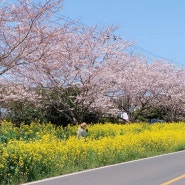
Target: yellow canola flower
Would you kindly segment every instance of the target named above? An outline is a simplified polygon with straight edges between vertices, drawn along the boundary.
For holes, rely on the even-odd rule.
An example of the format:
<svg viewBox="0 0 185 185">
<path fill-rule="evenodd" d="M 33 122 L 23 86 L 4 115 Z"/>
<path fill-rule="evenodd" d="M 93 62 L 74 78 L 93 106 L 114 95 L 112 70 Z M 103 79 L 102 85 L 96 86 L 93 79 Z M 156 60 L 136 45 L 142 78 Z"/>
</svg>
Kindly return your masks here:
<svg viewBox="0 0 185 185">
<path fill-rule="evenodd" d="M 32 135 L 32 139 L 24 140 L 9 139 L 7 144 L 1 144 L 0 150 L 1 152 L 0 158 L 1 162 L 0 168 L 1 180 L 3 176 L 10 171 L 10 167 L 12 171 L 10 177 L 17 173 L 20 175 L 28 176 L 32 174 L 40 175 L 45 174 L 53 174 L 57 173 L 61 174 L 70 172 L 114 163 L 126 161 L 148 156 L 152 154 L 152 152 L 163 152 L 176 150 L 185 148 L 185 123 L 155 124 L 151 125 L 142 123 L 122 125 L 118 124 L 110 124 L 112 123 L 90 125 L 88 126 L 89 130 L 89 134 L 85 140 L 78 140 L 76 134 L 77 126 L 69 126 L 64 130 L 56 129 L 51 125 L 35 125 L 34 123 L 30 126 L 31 130 L 29 130 L 29 126 L 22 125 L 21 129 Z M 12 124 L 6 123 L 2 128 L 7 132 L 9 132 L 6 124 L 10 125 Z M 58 135 L 62 133 L 66 135 L 66 139 L 62 135 L 61 140 Z M 14 173 L 12 169 L 15 169 Z"/>
</svg>

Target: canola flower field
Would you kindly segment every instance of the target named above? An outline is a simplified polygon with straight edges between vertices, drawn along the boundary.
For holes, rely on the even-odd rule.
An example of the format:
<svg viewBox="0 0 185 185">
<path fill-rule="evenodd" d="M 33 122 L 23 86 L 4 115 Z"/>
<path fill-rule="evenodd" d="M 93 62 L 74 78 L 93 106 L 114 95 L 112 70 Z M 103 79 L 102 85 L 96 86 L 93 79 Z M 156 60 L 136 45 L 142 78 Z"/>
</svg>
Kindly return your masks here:
<svg viewBox="0 0 185 185">
<path fill-rule="evenodd" d="M 87 138 L 84 140 L 78 140 L 76 135 L 78 126 L 69 126 L 64 128 L 60 127 L 56 127 L 50 123 L 44 124 L 34 122 L 29 125 L 22 124 L 19 128 L 7 121 L 3 121 L 0 126 L 0 185 L 14 185 L 46 178 L 87 169 L 108 165 L 161 154 L 185 149 L 185 123 L 158 123 L 152 124 L 144 123 L 124 124 L 126 125 L 108 123 L 100 124 L 100 123 L 88 126 L 89 132 Z"/>
</svg>

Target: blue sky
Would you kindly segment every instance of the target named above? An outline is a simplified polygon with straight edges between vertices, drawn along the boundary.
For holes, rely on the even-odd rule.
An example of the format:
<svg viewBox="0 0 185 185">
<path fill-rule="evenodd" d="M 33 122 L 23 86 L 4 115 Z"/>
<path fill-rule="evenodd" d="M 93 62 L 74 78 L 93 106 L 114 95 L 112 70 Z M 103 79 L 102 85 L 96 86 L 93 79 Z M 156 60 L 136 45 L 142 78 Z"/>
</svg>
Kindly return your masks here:
<svg viewBox="0 0 185 185">
<path fill-rule="evenodd" d="M 87 26 L 93 26 L 97 25 L 99 28 L 107 26 L 116 25 L 118 26 L 118 31 L 117 29 L 116 34 L 126 40 L 135 41 L 135 48 L 133 48 L 134 52 L 144 54 L 149 60 L 157 58 L 164 58 L 169 60 L 180 67 L 185 66 L 185 0 L 64 0 L 63 7 L 61 14 L 67 18 L 77 20 L 81 23 Z"/>
</svg>

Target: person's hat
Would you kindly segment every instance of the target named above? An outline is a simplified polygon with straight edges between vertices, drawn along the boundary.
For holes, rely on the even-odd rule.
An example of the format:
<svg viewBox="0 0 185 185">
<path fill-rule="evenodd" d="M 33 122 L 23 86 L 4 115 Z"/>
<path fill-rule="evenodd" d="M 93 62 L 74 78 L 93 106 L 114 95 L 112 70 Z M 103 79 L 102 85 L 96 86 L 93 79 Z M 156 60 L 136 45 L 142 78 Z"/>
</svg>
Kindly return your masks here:
<svg viewBox="0 0 185 185">
<path fill-rule="evenodd" d="M 82 128 L 85 128 L 87 125 L 84 121 L 81 125 Z"/>
</svg>

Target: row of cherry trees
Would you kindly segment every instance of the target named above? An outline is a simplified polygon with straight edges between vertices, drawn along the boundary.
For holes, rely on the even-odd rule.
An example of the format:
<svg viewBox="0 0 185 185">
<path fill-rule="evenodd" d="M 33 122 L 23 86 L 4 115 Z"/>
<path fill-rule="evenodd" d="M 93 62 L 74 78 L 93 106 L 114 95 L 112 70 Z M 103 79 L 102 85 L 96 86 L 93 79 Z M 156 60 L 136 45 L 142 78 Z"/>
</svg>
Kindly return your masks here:
<svg viewBox="0 0 185 185">
<path fill-rule="evenodd" d="M 115 116 L 121 111 L 127 112 L 131 121 L 134 121 L 140 116 L 155 108 L 161 108 L 166 112 L 167 120 L 172 121 L 180 119 L 184 113 L 185 80 L 185 72 L 183 68 L 178 68 L 171 63 L 158 60 L 149 63 L 146 58 L 129 53 L 126 49 L 133 44 L 114 35 L 114 28 L 110 27 L 100 30 L 93 28 L 88 28 L 73 22 L 61 23 L 56 21 L 62 6 L 62 0 L 46 0 L 39 3 L 31 3 L 27 1 L 17 0 L 14 5 L 5 3 L 1 6 L 0 13 L 0 60 L 1 106 L 9 109 L 18 114 L 17 109 L 21 116 L 31 114 L 27 111 L 31 106 L 35 111 L 35 117 L 40 118 L 38 112 L 43 112 L 45 117 L 51 118 L 53 113 L 64 116 L 71 123 L 76 123 L 84 121 L 86 115 L 107 115 Z"/>
</svg>

